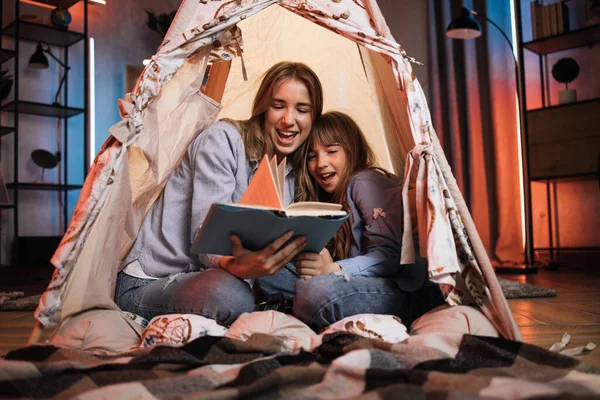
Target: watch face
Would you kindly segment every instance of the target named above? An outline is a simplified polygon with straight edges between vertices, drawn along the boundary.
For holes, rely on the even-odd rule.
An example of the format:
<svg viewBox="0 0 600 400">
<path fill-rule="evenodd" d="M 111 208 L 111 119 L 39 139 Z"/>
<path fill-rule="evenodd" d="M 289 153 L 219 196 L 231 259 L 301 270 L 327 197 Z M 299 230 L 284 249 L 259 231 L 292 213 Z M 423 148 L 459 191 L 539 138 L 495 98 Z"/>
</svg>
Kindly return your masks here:
<svg viewBox="0 0 600 400">
<path fill-rule="evenodd" d="M 62 27 L 66 26 L 70 23 L 72 19 L 71 15 L 66 8 L 56 7 L 51 13 L 51 20 L 54 25 Z"/>
</svg>

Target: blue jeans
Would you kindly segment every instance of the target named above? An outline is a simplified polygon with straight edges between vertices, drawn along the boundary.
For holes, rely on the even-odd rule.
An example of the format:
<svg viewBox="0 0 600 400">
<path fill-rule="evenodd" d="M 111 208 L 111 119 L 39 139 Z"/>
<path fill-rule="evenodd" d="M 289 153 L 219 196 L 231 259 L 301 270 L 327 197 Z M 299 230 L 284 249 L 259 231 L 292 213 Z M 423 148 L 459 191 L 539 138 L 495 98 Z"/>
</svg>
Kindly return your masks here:
<svg viewBox="0 0 600 400">
<path fill-rule="evenodd" d="M 294 298 L 293 315 L 314 329 L 319 330 L 346 317 L 362 313 L 389 314 L 398 316 L 408 328 L 414 320 L 428 311 L 444 303 L 444 299 L 437 285 L 430 282 L 414 293 L 403 292 L 391 279 L 366 277 L 346 277 L 334 274 L 317 276 L 307 280 L 300 279 L 291 263 L 275 275 L 256 279 L 255 284 L 265 296 L 281 292 L 286 299 Z M 187 313 L 201 315 L 230 326 L 243 312 L 253 312 L 255 300 L 253 293 L 246 282 L 221 269 L 211 269 L 202 271 L 183 273 L 155 280 L 135 278 L 120 272 L 118 279 L 116 295 L 117 303 L 122 310 L 131 312 L 148 319 L 164 314 L 175 313 Z"/>
<path fill-rule="evenodd" d="M 414 292 L 406 292 L 400 289 L 393 280 L 384 278 L 363 277 L 359 276 L 350 277 L 334 274 L 317 276 L 308 280 L 300 279 L 292 263 L 290 263 L 276 275 L 256 279 L 256 285 L 267 296 L 276 293 L 282 293 L 285 299 L 293 299 L 293 315 L 314 329 L 319 330 L 344 318 L 353 315 L 367 313 L 396 315 L 409 328 L 413 321 L 430 310 L 445 303 L 442 293 L 437 285 L 429 281 L 420 289 Z"/>
<path fill-rule="evenodd" d="M 138 278 L 122 273 L 118 276 L 116 295 L 116 303 L 122 310 L 134 313 L 150 320 L 156 316 L 170 313 L 194 314 L 214 319 L 229 326 L 244 312 L 252 312 L 254 308 L 254 297 L 249 285 L 244 281 L 221 269 L 210 269 L 202 271 L 183 273 L 155 280 Z"/>
<path fill-rule="evenodd" d="M 277 274 L 270 276 L 263 277 L 255 279 L 255 284 L 262 294 L 267 297 L 276 293 L 281 293 L 285 299 L 293 299 L 296 294 L 296 284 L 300 278 L 294 267 L 293 263 L 288 263 L 285 267 L 280 270 Z"/>
<path fill-rule="evenodd" d="M 439 287 L 431 282 L 427 282 L 422 288 L 412 293 L 401 290 L 393 280 L 384 278 L 362 277 L 346 277 L 336 274 L 330 274 L 313 277 L 307 280 L 298 280 L 296 287 L 296 295 L 293 305 L 293 315 L 317 331 L 342 319 L 349 316 L 366 313 L 395 315 L 401 319 L 408 330 L 413 321 L 430 310 L 444 303 L 444 299 Z"/>
</svg>

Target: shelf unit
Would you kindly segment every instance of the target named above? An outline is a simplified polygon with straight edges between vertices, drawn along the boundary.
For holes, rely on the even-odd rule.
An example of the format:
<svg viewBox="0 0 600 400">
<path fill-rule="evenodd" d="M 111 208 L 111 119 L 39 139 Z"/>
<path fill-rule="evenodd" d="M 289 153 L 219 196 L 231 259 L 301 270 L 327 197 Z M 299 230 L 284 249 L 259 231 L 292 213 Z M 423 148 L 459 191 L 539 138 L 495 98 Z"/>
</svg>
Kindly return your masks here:
<svg viewBox="0 0 600 400">
<path fill-rule="evenodd" d="M 546 184 L 546 193 L 549 239 L 549 247 L 535 247 L 533 240 L 533 228 L 531 210 L 531 198 L 529 198 L 529 215 L 525 215 L 529 222 L 529 230 L 526 234 L 526 239 L 530 243 L 532 264 L 534 251 L 548 251 L 552 262 L 560 250 L 600 250 L 600 247 L 558 247 L 553 244 L 554 236 L 551 205 L 551 185 L 557 182 L 580 180 L 600 179 L 600 134 L 597 127 L 600 122 L 600 98 L 590 99 L 567 104 L 549 105 L 546 83 L 546 56 L 557 52 L 586 47 L 591 47 L 600 43 L 600 24 L 583 27 L 559 34 L 524 42 L 522 24 L 521 1 L 516 1 L 515 9 L 517 49 L 521 62 L 518 68 L 519 80 L 521 84 L 519 92 L 522 104 L 526 104 L 526 71 L 523 59 L 525 50 L 538 56 L 542 108 L 527 110 L 524 124 L 522 124 L 526 185 L 525 191 L 530 197 L 531 189 L 531 182 L 541 182 Z"/>
<path fill-rule="evenodd" d="M 12 182 L 5 184 L 12 193 L 12 204 L 0 205 L 1 209 L 14 212 L 13 228 L 12 265 L 18 264 L 19 248 L 19 191 L 51 191 L 62 193 L 62 210 L 65 230 L 68 225 L 68 212 L 69 206 L 67 192 L 82 189 L 82 185 L 68 182 L 69 164 L 69 129 L 67 120 L 72 117 L 83 114 L 83 135 L 83 164 L 84 179 L 88 172 L 89 158 L 87 150 L 89 146 L 87 133 L 89 120 L 88 112 L 89 106 L 88 85 L 89 79 L 88 4 L 87 0 L 37 0 L 35 1 L 56 7 L 68 8 L 80 1 L 83 1 L 83 32 L 76 32 L 20 19 L 20 0 L 14 0 L 14 19 L 3 27 L 0 33 L 0 39 L 5 36 L 13 38 L 13 48 L 1 47 L 0 52 L 0 63 L 4 69 L 5 63 L 14 62 L 13 100 L 4 102 L 0 107 L 1 113 L 12 113 L 14 126 L 0 125 L 0 136 L 13 135 L 13 167 Z M 69 65 L 69 48 L 78 43 L 83 42 L 84 83 L 83 88 L 84 108 L 70 107 L 68 98 L 69 86 L 69 73 L 67 73 L 62 89 L 62 104 L 49 104 L 31 101 L 24 101 L 19 98 L 19 58 L 21 41 L 41 42 L 53 48 L 61 48 L 63 52 L 62 63 Z M 62 169 L 61 184 L 44 182 L 40 183 L 21 181 L 19 177 L 19 116 L 24 114 L 35 115 L 50 118 L 63 119 L 61 158 Z M 0 13 L 0 21 L 2 21 L 3 9 Z M 2 228 L 0 223 L 0 234 Z"/>
<path fill-rule="evenodd" d="M 545 55 L 580 47 L 591 46 L 599 42 L 600 40 L 600 24 L 586 27 L 561 34 L 538 39 L 522 44 L 525 48 L 539 55 Z"/>
<path fill-rule="evenodd" d="M 0 64 L 2 64 L 7 61 L 8 61 L 13 58 L 15 54 L 13 50 L 0 49 Z"/>
<path fill-rule="evenodd" d="M 85 110 L 81 108 L 66 107 L 27 101 L 12 101 L 0 107 L 2 111 L 10 111 L 14 112 L 17 111 L 22 114 L 26 114 L 60 118 L 69 118 L 83 113 Z"/>
</svg>

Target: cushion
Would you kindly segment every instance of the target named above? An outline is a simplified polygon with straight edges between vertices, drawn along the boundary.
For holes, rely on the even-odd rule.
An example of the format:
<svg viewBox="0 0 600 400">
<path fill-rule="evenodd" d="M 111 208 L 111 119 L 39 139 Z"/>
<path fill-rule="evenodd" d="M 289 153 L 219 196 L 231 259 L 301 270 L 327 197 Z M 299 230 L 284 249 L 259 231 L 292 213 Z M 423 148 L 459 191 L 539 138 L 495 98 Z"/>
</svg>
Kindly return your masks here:
<svg viewBox="0 0 600 400">
<path fill-rule="evenodd" d="M 398 343 L 402 342 L 408 338 L 407 329 L 400 319 L 394 315 L 364 314 L 358 314 L 353 316 L 347 317 L 323 329 L 320 333 L 325 334 L 341 331 L 352 333 L 363 337 L 382 340 L 389 343 Z"/>
<path fill-rule="evenodd" d="M 318 335 L 309 327 L 301 321 L 293 316 L 285 314 L 281 312 L 272 310 L 265 311 L 257 311 L 250 313 L 243 313 L 231 326 L 225 336 L 231 338 L 243 341 L 247 341 L 254 334 L 264 334 L 271 335 L 281 340 L 281 347 L 280 351 L 293 351 L 301 349 L 310 351 L 317 347 L 321 344 L 322 337 Z"/>
<path fill-rule="evenodd" d="M 414 321 L 411 328 L 410 336 L 438 332 L 467 334 L 484 336 L 499 337 L 499 332 L 482 312 L 475 307 L 462 305 L 456 306 L 442 305 L 428 312 Z"/>
<path fill-rule="evenodd" d="M 77 349 L 96 354 L 114 354 L 129 350 L 139 345 L 143 327 L 140 323 L 136 322 L 137 316 L 116 310 L 104 310 L 94 309 L 75 315 L 64 322 L 53 334 L 48 342 L 56 346 Z"/>
<path fill-rule="evenodd" d="M 144 331 L 142 337 L 140 347 L 150 347 L 159 344 L 164 344 L 174 346 L 181 346 L 199 337 L 208 336 L 223 337 L 228 329 L 220 324 L 215 320 L 201 316 L 192 314 L 167 314 L 158 316 L 152 319 Z"/>
</svg>

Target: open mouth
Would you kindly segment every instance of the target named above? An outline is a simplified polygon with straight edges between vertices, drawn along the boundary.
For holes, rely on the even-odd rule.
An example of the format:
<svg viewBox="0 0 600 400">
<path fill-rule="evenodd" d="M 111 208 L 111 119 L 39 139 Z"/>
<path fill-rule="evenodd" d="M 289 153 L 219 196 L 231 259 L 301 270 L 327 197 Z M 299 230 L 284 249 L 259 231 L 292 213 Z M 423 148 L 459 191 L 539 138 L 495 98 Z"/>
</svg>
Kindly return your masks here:
<svg viewBox="0 0 600 400">
<path fill-rule="evenodd" d="M 299 133 L 297 132 L 289 132 L 283 131 L 276 129 L 276 131 L 280 139 L 284 142 L 292 142 Z"/>
<path fill-rule="evenodd" d="M 321 181 L 326 184 L 330 182 L 334 177 L 336 175 L 335 172 L 331 172 L 329 173 L 325 173 L 321 174 Z"/>
</svg>

